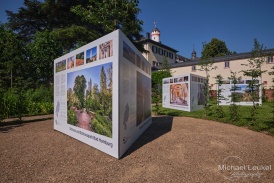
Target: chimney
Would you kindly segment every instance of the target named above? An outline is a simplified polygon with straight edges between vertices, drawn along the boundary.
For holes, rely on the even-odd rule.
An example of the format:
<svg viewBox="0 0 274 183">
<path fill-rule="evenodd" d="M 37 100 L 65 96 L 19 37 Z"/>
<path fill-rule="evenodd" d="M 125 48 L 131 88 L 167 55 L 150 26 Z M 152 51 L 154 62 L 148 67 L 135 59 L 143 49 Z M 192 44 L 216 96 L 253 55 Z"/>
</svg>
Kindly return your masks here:
<svg viewBox="0 0 274 183">
<path fill-rule="evenodd" d="M 148 31 L 146 34 L 146 38 L 149 39 L 150 39 L 150 33 Z"/>
</svg>

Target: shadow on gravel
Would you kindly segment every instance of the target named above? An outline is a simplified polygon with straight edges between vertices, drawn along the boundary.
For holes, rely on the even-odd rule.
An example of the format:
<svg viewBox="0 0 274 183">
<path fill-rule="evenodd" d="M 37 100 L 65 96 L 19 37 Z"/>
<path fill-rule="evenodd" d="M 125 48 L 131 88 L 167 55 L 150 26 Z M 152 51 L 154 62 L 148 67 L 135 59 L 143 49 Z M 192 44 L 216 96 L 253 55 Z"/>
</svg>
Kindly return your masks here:
<svg viewBox="0 0 274 183">
<path fill-rule="evenodd" d="M 6 133 L 15 128 L 23 126 L 26 123 L 30 123 L 43 121 L 51 119 L 54 119 L 51 117 L 41 116 L 41 117 L 37 119 L 38 118 L 32 119 L 27 119 L 29 118 L 24 119 L 21 121 L 18 119 L 13 120 L 6 122 L 0 122 L 0 133 Z"/>
<path fill-rule="evenodd" d="M 172 130 L 173 117 L 171 116 L 163 116 L 159 117 L 152 117 L 152 123 L 148 129 L 146 130 L 126 152 L 121 158 L 122 159 L 140 148 L 150 142 L 167 133 Z"/>
</svg>

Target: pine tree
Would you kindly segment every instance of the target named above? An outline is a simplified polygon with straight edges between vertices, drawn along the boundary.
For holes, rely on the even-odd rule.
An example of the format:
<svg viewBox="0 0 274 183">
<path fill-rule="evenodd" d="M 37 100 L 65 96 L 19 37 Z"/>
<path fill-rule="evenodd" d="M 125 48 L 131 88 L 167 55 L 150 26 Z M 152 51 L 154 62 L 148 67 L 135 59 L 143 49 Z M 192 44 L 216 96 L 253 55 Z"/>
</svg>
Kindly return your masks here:
<svg viewBox="0 0 274 183">
<path fill-rule="evenodd" d="M 104 68 L 104 66 L 101 67 L 100 78 L 100 91 L 101 93 L 105 93 L 107 88 L 106 78 L 106 74 Z"/>
</svg>

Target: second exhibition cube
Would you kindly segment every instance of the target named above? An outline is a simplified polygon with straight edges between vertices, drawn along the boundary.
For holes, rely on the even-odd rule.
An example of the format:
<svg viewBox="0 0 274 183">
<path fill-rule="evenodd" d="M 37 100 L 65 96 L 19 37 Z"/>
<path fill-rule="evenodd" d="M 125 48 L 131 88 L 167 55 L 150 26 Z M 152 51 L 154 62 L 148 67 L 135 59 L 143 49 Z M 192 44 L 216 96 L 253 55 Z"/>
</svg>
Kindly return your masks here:
<svg viewBox="0 0 274 183">
<path fill-rule="evenodd" d="M 119 159 L 126 151 L 149 126 L 152 122 L 151 113 L 151 66 L 120 29 L 111 33 L 56 59 L 54 63 L 54 129 L 81 141 L 106 153 Z"/>
<path fill-rule="evenodd" d="M 163 107 L 185 111 L 193 111 L 197 110 L 202 109 L 205 101 L 204 92 L 203 93 L 204 85 L 205 81 L 206 83 L 206 78 L 204 77 L 192 74 L 183 74 L 183 75 L 166 78 L 165 77 L 162 81 L 162 105 Z"/>
</svg>

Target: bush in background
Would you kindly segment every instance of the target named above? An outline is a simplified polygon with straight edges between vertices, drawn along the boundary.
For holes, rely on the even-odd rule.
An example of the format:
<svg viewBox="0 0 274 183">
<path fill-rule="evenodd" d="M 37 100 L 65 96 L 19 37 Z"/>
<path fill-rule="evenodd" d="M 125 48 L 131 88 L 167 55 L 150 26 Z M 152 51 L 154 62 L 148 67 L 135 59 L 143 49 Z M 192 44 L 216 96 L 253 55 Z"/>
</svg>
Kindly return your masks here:
<svg viewBox="0 0 274 183">
<path fill-rule="evenodd" d="M 0 93 L 1 93 L 0 102 L 1 107 L 0 114 L 0 119 L 3 119 L 17 117 L 18 117 L 20 121 L 23 116 L 37 115 L 46 114 L 52 114 L 54 110 L 53 99 L 53 86 L 49 89 L 43 86 L 40 87 L 36 89 L 29 89 L 25 91 L 21 88 L 16 88 L 16 87 L 8 89 L 7 91 L 1 90 Z"/>
</svg>

